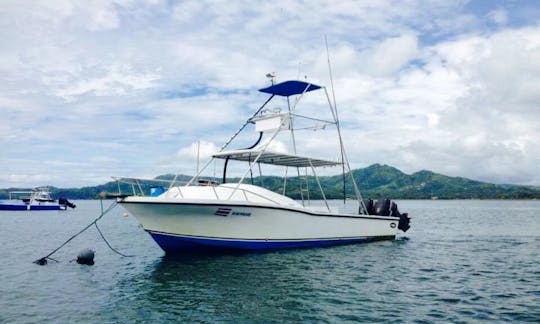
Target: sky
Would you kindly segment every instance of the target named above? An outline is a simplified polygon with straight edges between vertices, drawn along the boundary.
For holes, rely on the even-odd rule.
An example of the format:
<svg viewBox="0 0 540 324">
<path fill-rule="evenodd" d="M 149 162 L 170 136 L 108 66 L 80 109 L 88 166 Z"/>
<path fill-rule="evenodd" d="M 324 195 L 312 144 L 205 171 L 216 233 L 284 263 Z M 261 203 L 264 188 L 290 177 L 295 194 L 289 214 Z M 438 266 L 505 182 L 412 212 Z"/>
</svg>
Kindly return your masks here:
<svg viewBox="0 0 540 324">
<path fill-rule="evenodd" d="M 42 186 L 77 187 L 101 184 L 111 180 L 110 176 L 151 177 L 167 173 L 195 173 L 197 143 L 202 158 L 217 150 L 269 96 L 256 91 L 270 84 L 265 75 L 274 71 L 277 81 L 300 79 L 330 87 L 325 42 L 327 37 L 336 99 L 343 129 L 343 137 L 352 169 L 377 163 L 390 165 L 408 173 L 425 170 L 500 184 L 540 185 L 540 2 L 533 0 L 425 1 L 415 0 L 337 1 L 323 0 L 301 1 L 161 1 L 99 0 L 93 1 L 49 0 L 41 1 L 1 0 L 0 13 L 0 188 Z M 299 143 L 311 156 L 325 155 L 325 140 L 310 136 Z M 244 142 L 256 139 L 255 132 L 251 128 Z"/>
</svg>

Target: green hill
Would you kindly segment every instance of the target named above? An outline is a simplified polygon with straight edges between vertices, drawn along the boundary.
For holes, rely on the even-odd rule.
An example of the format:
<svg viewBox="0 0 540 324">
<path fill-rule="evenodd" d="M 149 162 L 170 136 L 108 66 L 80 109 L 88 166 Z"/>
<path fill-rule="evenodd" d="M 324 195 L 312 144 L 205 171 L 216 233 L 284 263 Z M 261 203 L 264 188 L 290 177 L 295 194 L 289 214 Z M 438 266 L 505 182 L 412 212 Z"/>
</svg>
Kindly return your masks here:
<svg viewBox="0 0 540 324">
<path fill-rule="evenodd" d="M 424 170 L 408 175 L 393 167 L 385 165 L 375 164 L 365 168 L 353 170 L 353 175 L 357 182 L 364 198 L 373 198 L 388 197 L 396 199 L 429 199 L 433 197 L 442 199 L 540 199 L 540 187 L 492 184 L 459 177 L 451 177 Z M 51 187 L 52 197 L 66 197 L 70 199 L 93 199 L 98 198 L 100 193 L 118 193 L 119 185 L 115 180 L 102 185 L 77 188 L 59 188 Z M 343 199 L 343 179 L 341 174 L 333 176 L 320 177 L 321 186 L 325 189 L 326 199 Z M 253 183 L 264 187 L 276 192 L 283 192 L 283 178 L 275 176 L 254 177 Z M 287 180 L 287 195 L 297 199 L 301 197 L 300 183 L 306 188 L 305 181 L 296 177 L 292 177 Z M 309 195 L 313 200 L 322 198 L 315 177 L 308 177 Z M 354 193 L 350 177 L 347 175 L 345 189 L 348 197 L 353 197 Z M 0 199 L 7 199 L 9 191 L 18 190 L 26 190 L 23 188 L 0 189 Z M 147 195 L 151 186 L 151 182 L 144 182 L 140 188 L 134 187 L 138 191 L 143 190 Z M 121 193 L 131 193 L 133 187 L 126 184 L 120 184 Z M 168 174 L 156 177 L 156 179 L 171 180 L 175 175 Z M 184 182 L 189 180 L 191 176 L 179 175 L 177 181 Z M 227 182 L 237 182 L 239 178 L 228 178 Z M 250 183 L 252 179 L 246 179 L 245 183 Z M 307 195 L 308 191 L 304 190 L 302 194 Z M 219 182 L 222 179 L 210 179 Z"/>
<path fill-rule="evenodd" d="M 363 169 L 358 169 L 353 171 L 354 177 L 363 189 L 364 196 L 385 196 L 406 199 L 427 199 L 433 197 L 437 197 L 441 199 L 527 199 L 540 198 L 540 188 L 536 187 L 511 185 L 500 185 L 476 181 L 460 177 L 451 177 L 424 170 L 408 175 L 395 168 L 389 166 L 376 164 Z"/>
</svg>

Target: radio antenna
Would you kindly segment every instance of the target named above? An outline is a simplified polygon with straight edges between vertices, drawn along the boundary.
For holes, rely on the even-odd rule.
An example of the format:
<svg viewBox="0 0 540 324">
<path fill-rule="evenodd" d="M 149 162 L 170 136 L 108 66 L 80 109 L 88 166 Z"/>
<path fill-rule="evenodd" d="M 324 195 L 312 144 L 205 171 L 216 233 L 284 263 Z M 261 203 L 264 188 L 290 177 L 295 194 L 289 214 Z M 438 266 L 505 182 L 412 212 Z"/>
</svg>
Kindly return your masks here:
<svg viewBox="0 0 540 324">
<path fill-rule="evenodd" d="M 327 39 L 327 35 L 325 35 L 325 42 L 327 58 L 327 62 L 328 66 L 330 81 L 332 94 L 334 109 L 336 109 L 336 102 L 335 93 L 334 89 L 333 76 L 330 59 L 329 52 L 328 42 Z"/>
<path fill-rule="evenodd" d="M 328 43 L 327 39 L 327 35 L 325 35 L 325 42 L 327 58 L 328 67 L 331 87 L 333 102 L 334 109 L 336 116 L 336 122 L 339 123 L 337 116 L 337 109 L 335 93 L 334 87 L 332 70 L 331 65 L 329 51 Z M 340 146 L 342 165 L 342 172 L 343 194 L 343 198 L 344 204 L 346 203 L 346 199 L 345 176 L 345 162 L 344 157 L 343 146 L 341 137 L 341 133 L 340 136 Z M 339 124 L 337 125 L 338 129 L 338 133 L 339 131 Z"/>
</svg>

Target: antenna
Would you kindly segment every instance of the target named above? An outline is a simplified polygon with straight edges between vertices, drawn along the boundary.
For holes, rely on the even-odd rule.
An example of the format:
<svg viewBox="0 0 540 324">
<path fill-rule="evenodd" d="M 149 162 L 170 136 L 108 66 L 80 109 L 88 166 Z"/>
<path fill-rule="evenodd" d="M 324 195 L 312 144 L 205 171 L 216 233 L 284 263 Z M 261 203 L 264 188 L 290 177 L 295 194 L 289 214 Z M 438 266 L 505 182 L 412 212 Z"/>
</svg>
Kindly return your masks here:
<svg viewBox="0 0 540 324">
<path fill-rule="evenodd" d="M 197 140 L 197 164 L 196 169 L 198 175 L 199 172 L 200 156 L 200 140 Z"/>
<path fill-rule="evenodd" d="M 336 102 L 335 93 L 334 88 L 333 77 L 330 60 L 329 51 L 327 39 L 327 35 L 325 35 L 325 43 L 327 56 L 327 60 L 329 72 L 329 74 L 331 86 L 332 95 L 333 99 L 334 109 L 337 109 Z"/>
<path fill-rule="evenodd" d="M 270 79 L 272 85 L 276 84 L 275 83 L 276 73 L 274 72 L 270 72 L 272 73 L 268 73 L 267 72 L 266 77 Z"/>
<path fill-rule="evenodd" d="M 299 61 L 298 64 L 297 79 L 299 80 L 301 76 L 300 77 L 302 70 L 302 66 L 303 62 L 301 61 Z M 303 78 L 307 80 L 308 77 L 306 73 L 305 75 L 304 73 Z"/>
<path fill-rule="evenodd" d="M 325 42 L 327 54 L 327 58 L 330 77 L 331 86 L 334 105 L 333 109 L 335 116 L 336 120 L 336 124 L 340 142 L 342 160 L 343 180 L 343 194 L 344 204 L 346 203 L 345 180 L 345 164 L 347 164 L 347 170 L 351 178 L 352 184 L 360 206 L 360 210 L 362 214 L 368 214 L 367 209 L 365 205 L 360 191 L 357 185 L 355 180 L 344 148 L 340 127 L 337 108 L 331 68 L 329 52 L 328 47 L 327 37 L 325 34 Z M 330 101 L 330 99 L 327 100 Z"/>
<path fill-rule="evenodd" d="M 325 35 L 325 43 L 327 58 L 328 67 L 331 87 L 332 94 L 333 100 L 333 104 L 336 115 L 336 121 L 338 124 L 337 115 L 337 108 L 334 87 L 333 78 L 330 59 L 329 50 L 328 46 L 327 35 Z M 345 170 L 345 165 L 343 147 L 341 136 L 340 134 L 340 146 L 342 165 L 342 172 L 343 194 L 343 200 L 344 204 L 346 203 Z M 339 123 L 338 125 L 338 131 L 339 129 Z"/>
</svg>

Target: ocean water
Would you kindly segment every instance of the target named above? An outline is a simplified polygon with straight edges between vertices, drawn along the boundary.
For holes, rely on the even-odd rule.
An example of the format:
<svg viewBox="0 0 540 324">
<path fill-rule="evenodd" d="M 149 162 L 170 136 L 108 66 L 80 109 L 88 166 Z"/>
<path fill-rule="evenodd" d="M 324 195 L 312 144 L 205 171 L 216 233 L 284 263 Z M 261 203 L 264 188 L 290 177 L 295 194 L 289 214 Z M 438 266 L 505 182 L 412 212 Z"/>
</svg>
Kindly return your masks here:
<svg viewBox="0 0 540 324">
<path fill-rule="evenodd" d="M 0 212 L 0 323 L 34 323 L 39 321 L 88 323 L 179 322 L 349 322 L 540 322 L 540 201 L 405 201 L 398 201 L 401 212 L 408 212 L 413 217 L 411 230 L 394 241 L 379 242 L 324 248 L 258 253 L 166 257 L 134 219 L 118 206 L 98 223 L 103 233 L 113 247 L 133 257 L 123 257 L 111 251 L 102 240 L 95 228 L 91 228 L 52 256 L 59 261 L 41 267 L 31 262 L 49 253 L 99 215 L 100 201 L 77 201 L 77 209 L 68 211 Z M 83 247 L 96 250 L 95 266 L 80 265 L 72 261 Z M 346 207 L 355 210 L 356 206 L 352 203 Z"/>
</svg>

